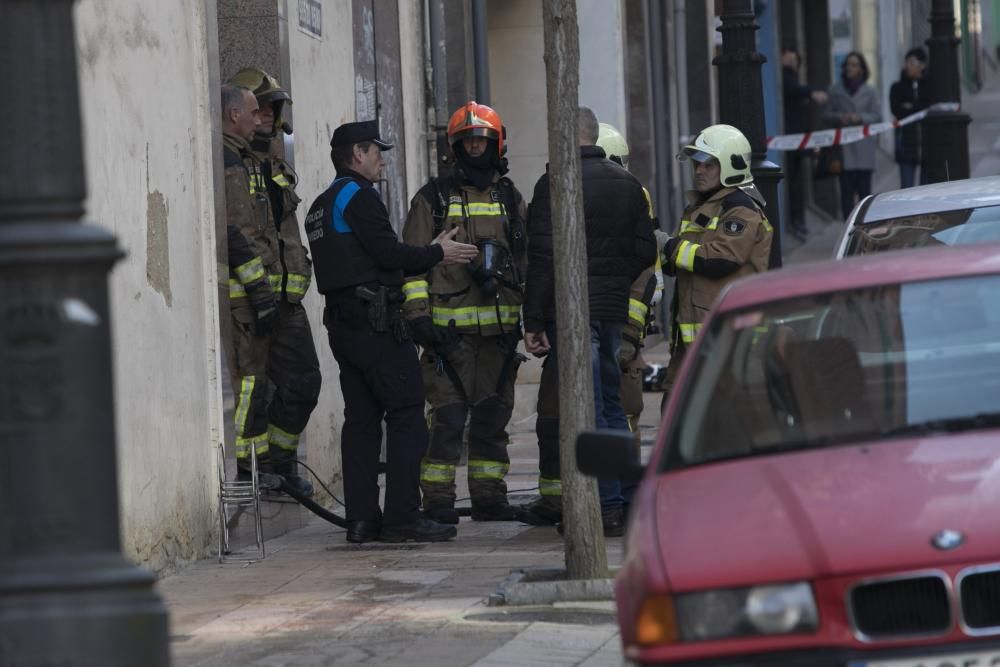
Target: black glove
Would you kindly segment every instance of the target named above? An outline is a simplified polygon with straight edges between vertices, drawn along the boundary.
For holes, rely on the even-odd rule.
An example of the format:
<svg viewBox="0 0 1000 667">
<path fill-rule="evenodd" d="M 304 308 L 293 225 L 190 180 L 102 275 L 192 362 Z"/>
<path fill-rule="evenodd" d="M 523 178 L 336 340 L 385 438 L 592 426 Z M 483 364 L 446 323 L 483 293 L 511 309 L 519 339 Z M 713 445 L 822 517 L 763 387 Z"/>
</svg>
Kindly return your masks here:
<svg viewBox="0 0 1000 667">
<path fill-rule="evenodd" d="M 265 337 L 271 335 L 276 330 L 279 318 L 279 313 L 276 305 L 272 305 L 271 307 L 257 311 L 255 325 L 255 334 L 259 337 Z"/>
<path fill-rule="evenodd" d="M 443 334 L 434 324 L 430 316 L 420 316 L 409 321 L 410 329 L 413 341 L 425 349 L 436 349 L 443 341 Z"/>
</svg>

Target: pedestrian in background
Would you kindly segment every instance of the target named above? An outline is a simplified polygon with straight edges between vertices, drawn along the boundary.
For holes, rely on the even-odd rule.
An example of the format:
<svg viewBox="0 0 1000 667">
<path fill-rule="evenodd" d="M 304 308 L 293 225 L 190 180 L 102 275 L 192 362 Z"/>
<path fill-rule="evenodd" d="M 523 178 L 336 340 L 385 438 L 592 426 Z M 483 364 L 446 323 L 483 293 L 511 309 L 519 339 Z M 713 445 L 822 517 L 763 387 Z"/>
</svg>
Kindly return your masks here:
<svg viewBox="0 0 1000 667">
<path fill-rule="evenodd" d="M 927 53 L 922 47 L 914 47 L 906 53 L 903 67 L 899 80 L 892 84 L 890 91 L 890 106 L 893 116 L 898 120 L 929 107 L 924 77 L 927 63 Z M 920 122 L 916 122 L 895 129 L 895 158 L 899 166 L 900 188 L 906 188 L 914 186 L 917 169 L 921 161 L 922 145 L 922 127 Z M 921 169 L 921 185 L 927 182 Z"/>
<path fill-rule="evenodd" d="M 448 540 L 457 534 L 456 528 L 427 519 L 420 510 L 419 476 L 421 460 L 427 450 L 428 434 L 423 415 L 425 397 L 420 365 L 402 312 L 404 273 L 425 272 L 437 263 L 464 264 L 477 255 L 477 247 L 452 241 L 455 231 L 446 231 L 424 246 L 401 244 L 392 227 L 386 208 L 374 186 L 385 166 L 381 153 L 394 147 L 380 139 L 377 121 L 344 123 L 333 133 L 331 157 L 338 174 L 334 182 L 311 206 L 305 224 L 313 256 L 317 287 L 325 298 L 324 323 L 328 331 L 330 346 L 340 368 L 340 382 L 345 404 L 341 448 L 348 541 L 359 543 L 378 539 L 387 542 Z M 385 512 L 380 510 L 378 480 L 383 418 L 387 426 L 387 445 Z"/>
<path fill-rule="evenodd" d="M 863 56 L 854 50 L 846 56 L 841 69 L 841 79 L 829 88 L 829 102 L 823 113 L 824 122 L 833 127 L 841 127 L 875 123 L 882 121 L 881 105 L 878 93 L 873 87 L 866 83 L 870 75 L 870 70 Z M 876 140 L 871 136 L 860 141 L 842 146 L 843 169 L 839 177 L 842 214 L 846 220 L 857 201 L 871 194 L 872 174 L 876 165 Z"/>
<path fill-rule="evenodd" d="M 809 100 L 821 105 L 827 102 L 828 96 L 825 91 L 812 88 L 800 82 L 799 76 L 800 62 L 799 54 L 796 49 L 786 47 L 782 51 L 782 75 L 784 122 L 784 133 L 789 134 L 806 133 L 809 129 Z M 798 240 L 804 241 L 807 234 L 804 209 L 805 177 L 803 162 L 807 154 L 800 150 L 785 151 L 785 180 L 789 201 L 789 215 L 786 226 L 790 233 Z"/>
<path fill-rule="evenodd" d="M 580 106 L 578 134 L 580 144 L 584 221 L 587 246 L 588 278 L 586 286 L 589 304 L 591 352 L 596 424 L 598 428 L 629 429 L 620 398 L 621 373 L 618 358 L 628 310 L 630 286 L 655 260 L 655 243 L 648 203 L 638 180 L 625 169 L 607 158 L 603 149 L 598 146 L 599 124 L 592 110 Z M 552 235 L 550 182 L 547 172 L 536 183 L 529 213 L 528 271 L 524 309 L 526 351 L 535 354 L 549 353 L 547 364 L 557 364 L 555 294 Z M 624 500 L 621 483 L 617 480 L 599 480 L 603 530 L 607 536 L 621 536 L 624 531 Z M 558 295 L 563 299 L 580 297 L 579 293 Z"/>
</svg>

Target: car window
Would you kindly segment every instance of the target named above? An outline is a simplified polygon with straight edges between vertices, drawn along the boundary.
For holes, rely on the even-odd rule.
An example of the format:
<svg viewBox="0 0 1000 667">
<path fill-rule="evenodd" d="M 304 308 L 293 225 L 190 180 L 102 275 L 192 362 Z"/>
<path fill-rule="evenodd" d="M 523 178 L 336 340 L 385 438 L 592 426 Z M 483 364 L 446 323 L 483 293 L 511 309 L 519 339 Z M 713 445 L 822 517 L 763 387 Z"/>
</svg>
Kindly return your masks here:
<svg viewBox="0 0 1000 667">
<path fill-rule="evenodd" d="M 1000 242 L 1000 205 L 892 218 L 875 222 L 858 224 L 853 228 L 844 255 L 860 255 L 899 249 L 946 245 L 965 245 L 986 242 Z"/>
<path fill-rule="evenodd" d="M 794 299 L 717 317 L 699 349 L 692 378 L 681 390 L 681 410 L 669 432 L 670 453 L 665 465 L 689 465 L 720 459 L 763 454 L 791 449 L 828 446 L 865 439 L 880 439 L 909 433 L 963 430 L 1000 422 L 1000 275 L 894 285 Z"/>
</svg>

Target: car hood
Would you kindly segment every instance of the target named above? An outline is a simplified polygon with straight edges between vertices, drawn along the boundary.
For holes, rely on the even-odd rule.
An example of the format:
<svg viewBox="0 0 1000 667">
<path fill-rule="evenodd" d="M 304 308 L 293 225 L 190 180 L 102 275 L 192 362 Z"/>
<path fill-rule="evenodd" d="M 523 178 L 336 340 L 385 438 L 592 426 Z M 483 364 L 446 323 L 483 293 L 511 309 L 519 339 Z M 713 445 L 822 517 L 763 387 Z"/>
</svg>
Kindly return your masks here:
<svg viewBox="0 0 1000 667">
<path fill-rule="evenodd" d="M 754 457 L 699 466 L 657 476 L 655 500 L 656 536 L 671 587 L 676 591 L 889 570 L 1000 558 L 1000 531 L 996 530 L 1000 491 L 1000 431 L 994 430 L 944 437 L 891 441 Z M 950 552 L 932 546 L 933 536 L 946 528 L 963 532 L 966 542 Z"/>
</svg>

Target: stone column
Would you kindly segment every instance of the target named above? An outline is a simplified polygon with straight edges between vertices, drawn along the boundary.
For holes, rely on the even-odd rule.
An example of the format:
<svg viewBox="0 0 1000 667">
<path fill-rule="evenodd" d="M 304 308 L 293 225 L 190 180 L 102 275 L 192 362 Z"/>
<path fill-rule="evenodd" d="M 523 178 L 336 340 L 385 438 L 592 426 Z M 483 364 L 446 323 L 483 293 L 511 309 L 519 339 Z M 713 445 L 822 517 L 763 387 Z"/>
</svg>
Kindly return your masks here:
<svg viewBox="0 0 1000 667">
<path fill-rule="evenodd" d="M 8 68 L 7 84 L 17 91 L 18 103 L 9 107 L 0 145 L 18 164 L 0 180 L 0 649 L 0 665 L 40 665 L 165 666 L 169 664 L 167 613 L 152 587 L 155 577 L 125 561 L 120 545 L 107 273 L 122 254 L 112 234 L 82 222 L 85 187 L 72 0 L 0 0 L 0 57 L 19 66 Z"/>
<path fill-rule="evenodd" d="M 781 266 L 781 230 L 779 210 L 778 184 L 783 175 L 779 166 L 766 159 L 766 139 L 761 66 L 767 59 L 756 50 L 756 32 L 759 27 L 755 20 L 752 0 L 723 0 L 722 25 L 718 29 L 722 35 L 722 53 L 712 61 L 718 67 L 720 120 L 741 130 L 749 141 L 753 152 L 751 167 L 755 183 L 767 202 L 765 213 L 774 230 L 771 251 L 770 268 Z"/>
</svg>

